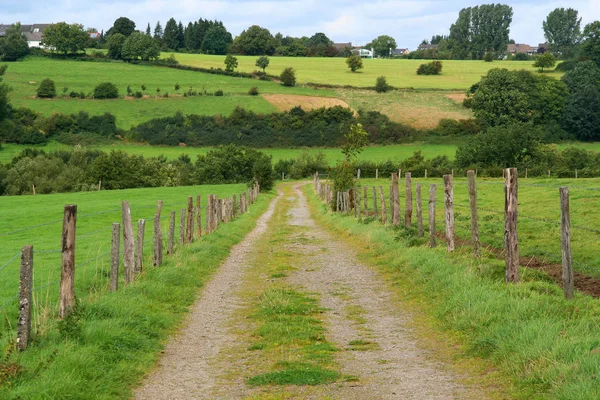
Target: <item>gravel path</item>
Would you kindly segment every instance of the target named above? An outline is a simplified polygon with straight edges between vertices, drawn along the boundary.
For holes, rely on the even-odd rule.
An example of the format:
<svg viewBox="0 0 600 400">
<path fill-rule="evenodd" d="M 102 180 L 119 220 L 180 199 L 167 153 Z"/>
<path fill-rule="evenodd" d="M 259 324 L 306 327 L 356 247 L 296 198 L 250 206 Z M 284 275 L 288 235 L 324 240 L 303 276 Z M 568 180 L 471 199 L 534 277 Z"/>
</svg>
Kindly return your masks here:
<svg viewBox="0 0 600 400">
<path fill-rule="evenodd" d="M 459 383 L 460 377 L 443 364 L 433 361 L 426 351 L 420 348 L 407 325 L 410 316 L 401 310 L 385 283 L 372 269 L 361 264 L 348 244 L 338 240 L 315 224 L 300 185 L 295 184 L 292 197 L 286 196 L 287 224 L 303 227 L 299 232 L 288 236 L 283 244 L 287 250 L 298 254 L 296 269 L 286 278 L 287 282 L 303 290 L 316 294 L 325 310 L 326 339 L 342 350 L 336 353 L 336 361 L 344 375 L 359 378 L 352 381 L 314 387 L 285 387 L 286 398 L 311 399 L 481 399 L 487 396 L 475 388 L 467 387 Z M 204 290 L 193 308 L 181 333 L 170 341 L 157 368 L 136 392 L 135 399 L 204 399 L 273 398 L 269 388 L 247 388 L 244 383 L 245 363 L 251 362 L 254 356 L 244 353 L 248 343 L 235 343 L 236 339 L 243 340 L 233 331 L 247 322 L 236 320 L 241 314 L 235 310 L 245 306 L 240 295 L 244 289 L 245 269 L 254 262 L 253 245 L 263 238 L 277 201 L 283 197 L 281 193 L 260 219 L 255 230 L 233 249 L 230 256 Z M 273 388 L 273 392 L 281 392 L 282 388 Z M 238 371 L 237 375 L 231 376 L 231 371 Z"/>
</svg>

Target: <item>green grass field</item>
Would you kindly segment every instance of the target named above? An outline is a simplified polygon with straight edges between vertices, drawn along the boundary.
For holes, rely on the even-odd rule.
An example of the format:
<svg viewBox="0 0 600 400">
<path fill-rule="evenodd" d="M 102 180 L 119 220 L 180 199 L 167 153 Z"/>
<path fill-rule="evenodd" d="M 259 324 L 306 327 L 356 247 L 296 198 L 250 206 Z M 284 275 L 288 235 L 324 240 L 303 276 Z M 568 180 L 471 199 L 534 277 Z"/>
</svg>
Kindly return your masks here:
<svg viewBox="0 0 600 400">
<path fill-rule="evenodd" d="M 380 76 L 386 76 L 389 84 L 401 88 L 466 90 L 469 86 L 475 83 L 492 68 L 499 68 L 536 70 L 532 65 L 532 61 L 523 62 L 515 61 L 496 61 L 492 63 L 487 63 L 483 61 L 467 61 L 447 60 L 443 61 L 443 70 L 441 76 L 417 76 L 416 71 L 420 64 L 427 62 L 427 60 L 383 59 L 364 60 L 364 68 L 356 73 L 351 73 L 346 64 L 344 58 L 289 57 L 270 57 L 270 64 L 266 72 L 273 75 L 279 75 L 285 67 L 292 67 L 296 69 L 299 84 L 310 82 L 315 83 L 339 85 L 348 85 L 360 87 L 371 87 L 375 85 L 376 78 Z M 224 68 L 224 56 L 199 55 L 195 54 L 175 54 L 176 59 L 182 64 L 208 68 Z M 249 56 L 237 56 L 239 63 L 239 70 L 247 73 L 258 69 L 255 65 L 257 57 Z M 559 76 L 559 74 L 551 73 L 550 75 Z M 162 53 L 163 58 L 169 54 Z"/>
<path fill-rule="evenodd" d="M 302 87 L 286 88 L 277 83 L 209 74 L 143 65 L 134 65 L 123 63 L 98 63 L 30 57 L 24 61 L 9 64 L 4 80 L 12 87 L 11 102 L 14 106 L 28 107 L 48 116 L 52 112 L 73 113 L 85 111 L 93 115 L 109 112 L 116 116 L 119 127 L 127 129 L 132 125 L 154 118 L 174 115 L 178 110 L 187 113 L 211 115 L 218 114 L 229 115 L 237 105 L 259 113 L 268 113 L 277 111 L 270 103 L 260 96 L 248 96 L 248 89 L 258 86 L 260 93 L 269 94 L 279 93 L 318 96 L 335 96 L 335 92 Z M 141 91 L 141 85 L 145 83 L 149 97 L 141 99 L 125 99 L 103 100 L 60 98 L 50 100 L 36 99 L 36 89 L 44 78 L 54 79 L 58 95 L 62 94 L 63 88 L 67 87 L 69 91 L 91 93 L 97 84 L 108 81 L 117 85 L 121 95 L 125 95 L 129 84 L 133 91 Z M 225 97 L 206 96 L 184 97 L 180 95 L 191 87 L 197 91 L 205 90 L 212 93 L 219 89 L 224 91 Z M 157 88 L 161 88 L 161 94 L 167 92 L 171 95 L 168 99 L 155 97 Z M 179 95 L 175 96 L 174 84 L 180 83 Z"/>
<path fill-rule="evenodd" d="M 525 179 L 521 177 L 519 184 L 519 246 L 523 263 L 527 263 L 527 257 L 535 256 L 546 262 L 557 264 L 561 264 L 560 218 L 559 186 L 571 186 L 570 199 L 574 269 L 584 274 L 600 277 L 600 260 L 597 256 L 595 249 L 600 231 L 600 211 L 591 205 L 600 202 L 600 179 Z M 504 184 L 502 179 L 486 179 L 478 178 L 478 197 L 480 236 L 482 243 L 497 249 L 504 249 Z M 465 178 L 454 178 L 456 235 L 466 241 L 471 239 L 469 198 Z M 444 231 L 444 221 L 443 182 L 441 178 L 429 179 L 413 177 L 413 202 L 416 202 L 415 184 L 422 183 L 424 226 L 428 227 L 428 208 L 429 184 L 437 184 L 437 231 Z M 372 179 L 362 179 L 361 184 L 366 186 L 383 185 L 386 196 L 389 196 L 390 179 L 380 179 L 378 182 Z M 401 215 L 403 219 L 405 207 L 405 180 L 400 180 Z M 413 205 L 413 225 L 416 226 L 416 205 Z M 369 206 L 372 210 L 371 192 L 369 192 Z"/>
</svg>

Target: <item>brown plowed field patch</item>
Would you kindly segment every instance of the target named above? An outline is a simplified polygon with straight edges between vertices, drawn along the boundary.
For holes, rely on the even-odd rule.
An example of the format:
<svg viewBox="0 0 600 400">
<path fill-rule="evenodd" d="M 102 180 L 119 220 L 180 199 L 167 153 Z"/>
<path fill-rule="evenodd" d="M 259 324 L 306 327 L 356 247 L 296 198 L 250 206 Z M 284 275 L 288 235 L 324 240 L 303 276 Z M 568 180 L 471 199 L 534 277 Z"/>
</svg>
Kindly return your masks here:
<svg viewBox="0 0 600 400">
<path fill-rule="evenodd" d="M 458 103 L 462 104 L 466 96 L 464 93 L 450 93 L 452 94 L 447 94 L 446 97 Z"/>
<path fill-rule="evenodd" d="M 297 106 L 301 106 L 303 110 L 308 111 L 324 107 L 328 108 L 336 106 L 341 106 L 347 108 L 351 108 L 346 102 L 337 98 L 336 98 L 296 95 L 274 94 L 262 95 L 266 100 L 274 106 L 280 111 L 287 111 Z"/>
</svg>

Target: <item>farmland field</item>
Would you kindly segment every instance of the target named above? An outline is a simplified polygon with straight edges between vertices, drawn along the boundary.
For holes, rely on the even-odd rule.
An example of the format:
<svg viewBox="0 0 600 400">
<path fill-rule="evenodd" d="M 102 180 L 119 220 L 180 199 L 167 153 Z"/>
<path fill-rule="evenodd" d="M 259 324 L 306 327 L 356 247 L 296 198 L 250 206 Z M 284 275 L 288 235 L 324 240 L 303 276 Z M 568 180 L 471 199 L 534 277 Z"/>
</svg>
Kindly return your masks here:
<svg viewBox="0 0 600 400">
<path fill-rule="evenodd" d="M 395 87 L 402 88 L 460 90 L 465 90 L 471 85 L 475 83 L 492 68 L 523 69 L 534 71 L 533 61 L 496 61 L 492 63 L 487 63 L 483 61 L 471 61 L 443 60 L 442 76 L 417 76 L 416 71 L 418 66 L 430 60 L 382 59 L 364 59 L 364 68 L 355 74 L 350 72 L 343 58 L 293 57 L 270 57 L 270 64 L 266 72 L 273 75 L 279 75 L 285 67 L 292 67 L 296 69 L 299 84 L 312 83 L 339 85 L 349 85 L 359 87 L 371 87 L 375 85 L 376 77 L 385 76 L 389 84 Z M 219 56 L 188 54 L 175 54 L 176 58 L 181 64 L 207 68 L 223 68 L 225 56 Z M 257 57 L 249 56 L 237 56 L 240 71 L 251 72 L 257 69 L 255 65 Z M 550 73 L 549 75 L 559 77 L 559 73 Z M 162 53 L 163 58 L 169 54 Z"/>
</svg>

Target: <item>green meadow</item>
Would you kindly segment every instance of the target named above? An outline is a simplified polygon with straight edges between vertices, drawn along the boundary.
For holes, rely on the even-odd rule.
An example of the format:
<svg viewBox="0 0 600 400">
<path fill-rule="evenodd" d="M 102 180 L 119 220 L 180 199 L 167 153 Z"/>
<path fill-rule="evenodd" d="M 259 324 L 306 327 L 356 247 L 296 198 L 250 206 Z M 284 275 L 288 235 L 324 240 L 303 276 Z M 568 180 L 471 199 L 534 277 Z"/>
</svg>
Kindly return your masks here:
<svg viewBox="0 0 600 400">
<path fill-rule="evenodd" d="M 371 87 L 375 85 L 376 77 L 385 76 L 389 84 L 399 88 L 465 90 L 473 84 L 477 82 L 492 68 L 506 68 L 511 70 L 524 69 L 534 71 L 533 61 L 497 61 L 490 63 L 479 61 L 444 60 L 442 75 L 438 76 L 417 76 L 416 71 L 418 66 L 430 60 L 385 59 L 363 59 L 364 68 L 356 73 L 350 72 L 343 58 L 295 57 L 270 57 L 270 64 L 266 71 L 270 74 L 279 75 L 286 67 L 292 67 L 297 71 L 298 84 L 314 83 L 361 87 Z M 195 54 L 174 54 L 180 64 L 208 68 L 224 68 L 224 56 L 201 55 Z M 249 56 L 237 56 L 240 71 L 251 72 L 258 69 L 255 65 L 257 57 Z M 549 73 L 553 76 L 561 76 L 557 73 Z M 163 53 L 163 58 L 169 54 Z"/>
</svg>

